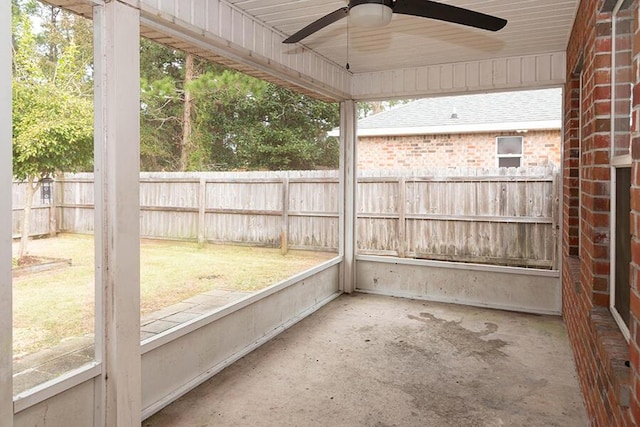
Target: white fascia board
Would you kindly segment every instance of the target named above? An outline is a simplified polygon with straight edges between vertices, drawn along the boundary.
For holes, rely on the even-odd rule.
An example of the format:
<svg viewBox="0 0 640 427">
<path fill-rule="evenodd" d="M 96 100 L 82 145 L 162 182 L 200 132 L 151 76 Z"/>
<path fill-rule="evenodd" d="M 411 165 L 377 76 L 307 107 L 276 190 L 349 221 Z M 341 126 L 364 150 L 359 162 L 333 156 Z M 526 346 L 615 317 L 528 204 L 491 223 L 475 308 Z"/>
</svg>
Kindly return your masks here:
<svg viewBox="0 0 640 427">
<path fill-rule="evenodd" d="M 496 123 L 478 124 L 434 126 L 414 127 L 358 129 L 358 136 L 394 136 L 417 135 L 446 134 L 480 133 L 483 132 L 503 132 L 510 131 L 519 132 L 533 130 L 560 130 L 562 125 L 561 120 L 550 120 L 548 121 L 514 122 L 506 123 Z M 334 129 L 328 133 L 328 136 L 339 136 L 339 129 Z"/>
</svg>

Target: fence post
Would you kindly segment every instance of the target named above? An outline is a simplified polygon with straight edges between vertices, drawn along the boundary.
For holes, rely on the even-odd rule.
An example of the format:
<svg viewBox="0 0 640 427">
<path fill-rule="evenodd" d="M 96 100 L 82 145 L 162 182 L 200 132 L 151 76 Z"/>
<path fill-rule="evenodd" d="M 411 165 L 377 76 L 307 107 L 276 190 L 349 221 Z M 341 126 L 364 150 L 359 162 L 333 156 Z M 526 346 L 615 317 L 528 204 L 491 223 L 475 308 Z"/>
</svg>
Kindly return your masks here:
<svg viewBox="0 0 640 427">
<path fill-rule="evenodd" d="M 49 228 L 49 237 L 55 237 L 57 232 L 56 217 L 56 198 L 57 194 L 56 187 L 56 183 L 55 178 L 51 185 L 51 192 L 49 200 L 48 210 Z"/>
<path fill-rule="evenodd" d="M 198 242 L 199 246 L 204 246 L 206 239 L 205 221 L 206 205 L 206 179 L 201 176 L 200 179 L 199 186 L 198 209 L 199 207 L 198 226 Z"/>
<path fill-rule="evenodd" d="M 281 242 L 281 254 L 285 256 L 288 252 L 288 245 L 289 223 L 289 180 L 288 176 L 283 178 L 282 187 L 282 213 L 281 234 L 280 238 Z"/>
<path fill-rule="evenodd" d="M 559 269 L 559 264 L 558 255 L 560 251 L 559 248 L 562 238 L 560 231 L 560 220 L 559 216 L 560 208 L 559 204 L 560 202 L 560 184 L 561 180 L 559 179 L 560 175 L 554 168 L 551 173 L 552 175 L 552 227 L 553 244 L 552 257 L 552 269 Z"/>
<path fill-rule="evenodd" d="M 399 188 L 398 189 L 398 211 L 399 216 L 398 231 L 398 257 L 403 258 L 405 257 L 406 245 L 406 199 L 406 177 L 401 177 L 398 181 Z"/>
</svg>

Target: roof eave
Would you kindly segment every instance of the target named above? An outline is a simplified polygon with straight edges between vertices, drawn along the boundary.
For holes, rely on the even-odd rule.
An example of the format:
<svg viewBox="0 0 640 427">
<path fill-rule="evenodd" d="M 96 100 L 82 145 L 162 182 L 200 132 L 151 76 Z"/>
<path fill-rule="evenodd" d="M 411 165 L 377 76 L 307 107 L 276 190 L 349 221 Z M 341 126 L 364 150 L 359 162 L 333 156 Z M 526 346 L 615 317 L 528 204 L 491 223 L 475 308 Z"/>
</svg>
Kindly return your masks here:
<svg viewBox="0 0 640 427">
<path fill-rule="evenodd" d="M 505 132 L 509 131 L 518 132 L 523 132 L 537 130 L 560 130 L 562 126 L 561 120 L 549 120 L 545 121 L 535 121 L 517 122 L 474 124 L 447 125 L 416 127 L 380 128 L 372 128 L 358 129 L 357 136 L 397 136 L 437 134 L 452 134 L 498 132 Z M 339 129 L 334 129 L 327 135 L 332 136 L 339 136 Z"/>
</svg>

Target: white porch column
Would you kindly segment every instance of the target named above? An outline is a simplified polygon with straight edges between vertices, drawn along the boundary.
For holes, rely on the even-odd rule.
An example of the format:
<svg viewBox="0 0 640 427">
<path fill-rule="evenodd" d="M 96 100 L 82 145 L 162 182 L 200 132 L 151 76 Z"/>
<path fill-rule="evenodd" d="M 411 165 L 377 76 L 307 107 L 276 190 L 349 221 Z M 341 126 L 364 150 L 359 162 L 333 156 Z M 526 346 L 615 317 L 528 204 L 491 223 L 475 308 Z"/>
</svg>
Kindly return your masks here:
<svg viewBox="0 0 640 427">
<path fill-rule="evenodd" d="M 341 228 L 342 236 L 342 246 L 344 259 L 342 280 L 341 287 L 344 292 L 349 293 L 354 292 L 356 279 L 355 268 L 356 242 L 357 230 L 356 226 L 357 206 L 356 200 L 357 178 L 357 153 L 356 148 L 357 106 L 354 100 L 340 102 L 340 136 L 341 158 L 341 182 L 343 186 L 343 211 Z"/>
<path fill-rule="evenodd" d="M 8 427 L 13 426 L 12 347 L 12 290 L 11 261 L 12 253 L 11 249 L 12 237 L 12 91 L 11 87 L 12 77 L 12 70 L 11 1 L 0 1 L 0 425 Z"/>
<path fill-rule="evenodd" d="M 94 8 L 95 95 L 95 183 L 96 301 L 96 355 L 103 365 L 102 398 L 103 407 L 97 424 L 111 427 L 139 425 L 141 414 L 140 307 L 139 204 L 139 11 L 115 0 Z"/>
</svg>

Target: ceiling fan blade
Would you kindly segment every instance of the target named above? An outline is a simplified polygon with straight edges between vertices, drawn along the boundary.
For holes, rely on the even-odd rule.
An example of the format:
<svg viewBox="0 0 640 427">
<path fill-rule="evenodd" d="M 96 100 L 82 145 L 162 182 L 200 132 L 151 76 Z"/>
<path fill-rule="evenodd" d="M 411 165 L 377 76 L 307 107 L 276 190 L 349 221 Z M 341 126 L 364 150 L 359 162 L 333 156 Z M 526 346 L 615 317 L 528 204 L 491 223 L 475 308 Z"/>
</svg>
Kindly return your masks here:
<svg viewBox="0 0 640 427">
<path fill-rule="evenodd" d="M 454 6 L 426 0 L 397 0 L 392 11 L 395 13 L 424 17 L 449 22 L 492 31 L 497 31 L 503 28 L 508 22 L 504 19 L 474 11 Z"/>
<path fill-rule="evenodd" d="M 315 21 L 284 40 L 283 43 L 289 44 L 298 42 L 310 35 L 327 26 L 347 16 L 349 9 L 348 7 L 343 7 Z"/>
</svg>

